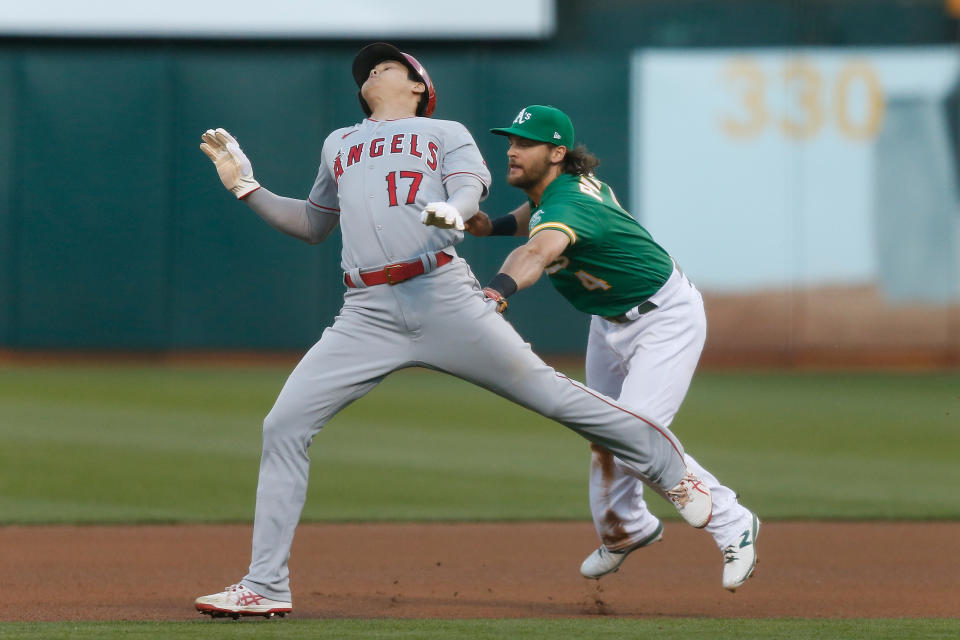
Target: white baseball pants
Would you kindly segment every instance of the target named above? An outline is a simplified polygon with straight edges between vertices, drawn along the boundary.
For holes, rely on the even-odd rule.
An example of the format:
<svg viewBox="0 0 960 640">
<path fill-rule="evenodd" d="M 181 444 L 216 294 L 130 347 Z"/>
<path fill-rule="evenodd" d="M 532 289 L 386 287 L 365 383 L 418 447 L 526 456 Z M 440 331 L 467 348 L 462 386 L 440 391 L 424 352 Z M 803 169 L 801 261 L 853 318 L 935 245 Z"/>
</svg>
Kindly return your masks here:
<svg viewBox="0 0 960 640">
<path fill-rule="evenodd" d="M 669 280 L 651 299 L 659 307 L 629 323 L 617 324 L 594 316 L 591 321 L 586 360 L 586 382 L 592 388 L 617 399 L 620 403 L 665 426 L 672 423 L 688 390 L 706 339 L 706 321 L 702 296 L 679 268 L 675 268 Z M 629 473 L 629 468 L 607 450 L 592 444 L 589 486 L 590 507 L 595 526 L 602 543 L 611 551 L 626 548 L 652 534 L 660 523 L 648 509 L 643 497 L 643 482 Z M 686 465 L 711 489 L 713 504 L 712 518 L 706 528 L 721 549 L 731 543 L 751 524 L 751 513 L 738 502 L 735 492 L 723 485 L 689 455 L 685 454 Z"/>
</svg>

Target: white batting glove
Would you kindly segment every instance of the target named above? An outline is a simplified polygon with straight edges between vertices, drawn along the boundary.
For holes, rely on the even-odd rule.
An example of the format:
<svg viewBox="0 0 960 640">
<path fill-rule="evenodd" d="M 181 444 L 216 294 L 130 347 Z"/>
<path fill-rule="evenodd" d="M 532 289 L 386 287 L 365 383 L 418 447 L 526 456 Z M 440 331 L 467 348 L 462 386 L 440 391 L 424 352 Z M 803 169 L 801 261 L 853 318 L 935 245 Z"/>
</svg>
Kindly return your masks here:
<svg viewBox="0 0 960 640">
<path fill-rule="evenodd" d="M 437 227 L 443 229 L 454 229 L 462 231 L 465 229 L 463 218 L 459 211 L 452 205 L 446 202 L 435 202 L 427 204 L 421 215 L 421 221 L 424 225 Z"/>
<path fill-rule="evenodd" d="M 243 199 L 261 186 L 254 178 L 251 163 L 241 149 L 237 141 L 222 127 L 215 130 L 207 130 L 202 136 L 203 143 L 199 147 L 213 162 L 223 185 L 239 199 Z"/>
</svg>

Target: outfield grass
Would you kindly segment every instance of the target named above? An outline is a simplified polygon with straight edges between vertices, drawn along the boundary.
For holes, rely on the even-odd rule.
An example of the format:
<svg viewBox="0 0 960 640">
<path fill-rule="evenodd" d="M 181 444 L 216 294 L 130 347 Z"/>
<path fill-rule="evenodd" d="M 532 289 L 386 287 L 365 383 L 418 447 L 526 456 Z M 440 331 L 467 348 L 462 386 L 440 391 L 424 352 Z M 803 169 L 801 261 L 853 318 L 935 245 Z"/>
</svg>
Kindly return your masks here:
<svg viewBox="0 0 960 640">
<path fill-rule="evenodd" d="M 110 366 L 0 367 L 0 523 L 87 522 L 251 521 L 259 456 L 260 424 L 284 381 L 288 369 Z M 769 519 L 805 518 L 960 519 L 960 495 L 939 488 L 960 485 L 960 374 L 705 372 L 698 375 L 674 428 L 691 454 L 741 495 L 743 502 Z M 397 520 L 587 519 L 587 444 L 572 432 L 465 382 L 433 372 L 417 370 L 397 373 L 330 423 L 313 443 L 311 487 L 303 519 L 316 521 Z M 650 503 L 656 513 L 674 519 L 673 510 L 656 497 Z"/>
<path fill-rule="evenodd" d="M 629 638 L 643 638 L 659 640 L 688 640 L 693 637 L 714 640 L 768 640 L 775 637 L 796 640 L 830 639 L 867 640 L 954 639 L 960 634 L 960 620 L 926 620 L 904 619 L 862 620 L 732 620 L 671 619 L 643 620 L 616 618 L 541 620 L 524 619 L 506 620 L 280 620 L 206 621 L 175 623 L 64 623 L 0 624 L 0 638 L 94 640 L 164 638 L 240 639 L 249 638 L 325 638 L 374 640 L 380 638 L 407 638 L 421 640 L 447 640 L 451 638 L 469 638 L 473 640 L 501 640 L 505 638 L 531 640 L 552 640 L 562 638 L 623 640 Z"/>
<path fill-rule="evenodd" d="M 84 522 L 251 521 L 259 453 L 259 425 L 287 375 L 287 368 L 111 367 L 0 367 L 0 523 Z M 960 519 L 960 497 L 936 488 L 956 486 L 960 480 L 960 374 L 732 373 L 700 373 L 674 427 L 691 453 L 737 491 L 766 519 L 835 518 Z M 461 381 L 429 371 L 401 372 L 336 418 L 314 442 L 311 486 L 305 520 L 400 520 L 589 519 L 586 497 L 587 447 L 576 434 Z M 841 638 L 848 639 L 954 638 L 960 636 L 960 620 L 753 620 L 596 618 L 556 620 L 317 620 L 67 623 L 0 623 L 0 638 L 365 638 L 637 638 L 678 639 Z M 673 510 L 654 497 L 650 503 L 661 516 L 675 518 Z"/>
</svg>

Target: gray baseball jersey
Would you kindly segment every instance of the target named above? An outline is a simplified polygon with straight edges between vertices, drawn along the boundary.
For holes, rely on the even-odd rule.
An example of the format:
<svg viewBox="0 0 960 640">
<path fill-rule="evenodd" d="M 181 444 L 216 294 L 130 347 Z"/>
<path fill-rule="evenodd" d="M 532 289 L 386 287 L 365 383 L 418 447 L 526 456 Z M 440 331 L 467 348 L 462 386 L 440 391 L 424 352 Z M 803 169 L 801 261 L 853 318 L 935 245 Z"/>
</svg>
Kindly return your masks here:
<svg viewBox="0 0 960 640">
<path fill-rule="evenodd" d="M 328 136 L 323 146 L 319 171 L 308 201 L 318 211 L 341 214 L 340 226 L 343 237 L 342 266 L 345 272 L 358 268 L 374 267 L 444 249 L 462 241 L 463 231 L 437 229 L 420 224 L 420 214 L 427 203 L 447 200 L 445 185 L 451 180 L 471 176 L 481 183 L 485 194 L 491 182 L 490 174 L 470 133 L 458 122 L 414 117 L 387 121 L 366 120 L 357 125 L 336 130 Z"/>
<path fill-rule="evenodd" d="M 426 203 L 445 200 L 455 181 L 488 187 L 490 175 L 472 138 L 462 125 L 422 117 L 382 122 L 367 120 L 356 126 L 335 131 L 323 145 L 322 163 L 309 200 L 315 210 L 339 215 L 343 240 L 342 265 L 350 282 L 340 314 L 292 372 L 264 423 L 251 566 L 242 583 L 257 594 L 285 602 L 291 601 L 287 563 L 294 533 L 305 500 L 309 471 L 308 447 L 322 428 L 336 413 L 375 387 L 389 372 L 420 365 L 449 373 L 483 387 L 569 427 L 587 439 L 614 452 L 634 472 L 664 492 L 678 484 L 686 472 L 681 445 L 669 430 L 620 406 L 615 401 L 561 375 L 543 362 L 497 311 L 466 264 L 452 249 L 463 233 L 421 225 L 420 213 Z M 367 284 L 358 276 L 375 274 L 378 267 L 419 257 L 425 273 L 393 284 Z M 454 258 L 441 260 L 432 252 L 442 252 Z"/>
</svg>

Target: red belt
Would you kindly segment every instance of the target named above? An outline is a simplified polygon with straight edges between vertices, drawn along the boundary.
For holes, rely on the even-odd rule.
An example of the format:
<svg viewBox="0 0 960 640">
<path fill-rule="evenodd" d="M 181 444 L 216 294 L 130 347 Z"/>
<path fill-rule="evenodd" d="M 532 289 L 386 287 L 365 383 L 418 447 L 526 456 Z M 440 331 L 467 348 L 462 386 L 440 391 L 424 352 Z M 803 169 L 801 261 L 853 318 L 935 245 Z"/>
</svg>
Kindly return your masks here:
<svg viewBox="0 0 960 640">
<path fill-rule="evenodd" d="M 423 263 L 419 258 L 408 262 L 398 263 L 388 265 L 379 270 L 361 273 L 360 277 L 367 286 L 386 284 L 393 285 L 420 275 L 426 272 Z M 439 252 L 435 255 L 438 268 L 452 261 L 452 256 L 443 252 Z M 348 274 L 344 274 L 344 281 L 347 286 L 352 288 L 356 286 Z"/>
</svg>

